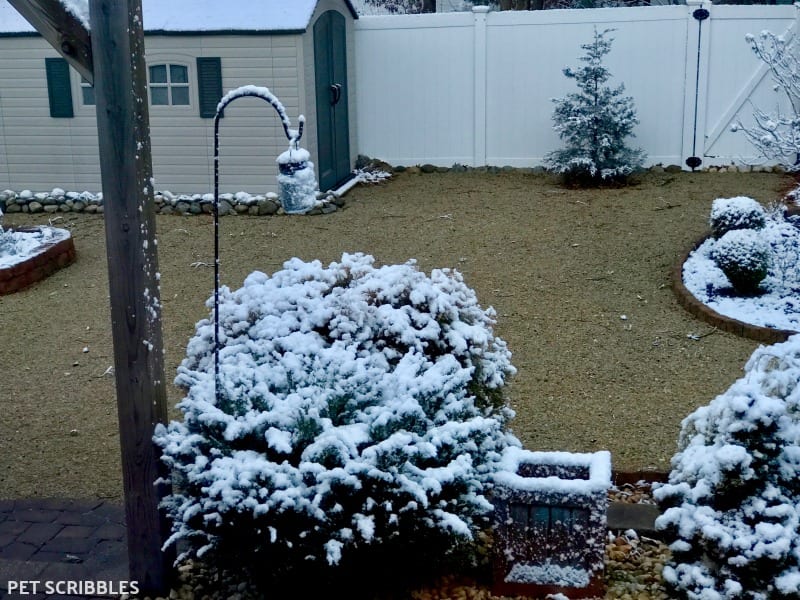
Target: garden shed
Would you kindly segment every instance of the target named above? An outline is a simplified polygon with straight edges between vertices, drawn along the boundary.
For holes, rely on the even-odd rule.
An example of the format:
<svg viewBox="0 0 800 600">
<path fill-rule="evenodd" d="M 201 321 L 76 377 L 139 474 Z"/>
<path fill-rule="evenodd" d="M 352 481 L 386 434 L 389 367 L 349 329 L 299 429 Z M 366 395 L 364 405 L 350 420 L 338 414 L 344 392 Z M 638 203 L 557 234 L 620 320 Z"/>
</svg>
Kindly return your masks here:
<svg viewBox="0 0 800 600">
<path fill-rule="evenodd" d="M 353 22 L 358 16 L 349 0 L 225 0 L 143 0 L 148 89 L 155 188 L 180 193 L 207 193 L 213 188 L 213 120 L 217 103 L 227 90 L 250 84 L 267 87 L 282 101 L 295 128 L 301 113 L 307 118 L 301 145 L 310 151 L 322 190 L 330 189 L 349 176 L 357 151 L 355 147 Z M 100 176 L 93 90 L 5 0 L 0 0 L 0 189 L 48 191 L 56 187 L 71 191 L 100 191 Z M 228 107 L 220 126 L 221 191 L 262 193 L 277 190 L 275 158 L 288 147 L 284 131 L 275 111 L 259 99 L 245 98 Z"/>
</svg>

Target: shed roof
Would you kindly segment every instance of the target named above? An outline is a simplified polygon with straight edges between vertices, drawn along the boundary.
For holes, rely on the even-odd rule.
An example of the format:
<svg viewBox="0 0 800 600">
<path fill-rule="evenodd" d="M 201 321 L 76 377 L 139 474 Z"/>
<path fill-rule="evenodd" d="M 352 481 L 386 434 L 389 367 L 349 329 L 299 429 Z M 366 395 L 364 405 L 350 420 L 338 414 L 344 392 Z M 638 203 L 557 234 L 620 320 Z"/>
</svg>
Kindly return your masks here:
<svg viewBox="0 0 800 600">
<path fill-rule="evenodd" d="M 287 33 L 306 31 L 318 0 L 142 0 L 144 28 L 146 32 L 192 33 L 233 32 Z M 0 34 L 34 34 L 35 30 L 6 0 L 0 0 Z M 343 0 L 355 18 L 357 15 L 349 0 Z"/>
</svg>

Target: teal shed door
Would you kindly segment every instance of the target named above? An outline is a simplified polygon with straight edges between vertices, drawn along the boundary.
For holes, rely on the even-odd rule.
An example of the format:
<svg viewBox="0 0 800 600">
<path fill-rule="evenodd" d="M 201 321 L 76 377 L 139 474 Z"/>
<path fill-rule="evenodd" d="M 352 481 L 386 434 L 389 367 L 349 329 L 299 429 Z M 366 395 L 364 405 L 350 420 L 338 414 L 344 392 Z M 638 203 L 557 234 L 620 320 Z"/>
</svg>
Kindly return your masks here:
<svg viewBox="0 0 800 600">
<path fill-rule="evenodd" d="M 344 16 L 335 11 L 327 11 L 320 16 L 313 27 L 318 139 L 318 168 L 320 189 L 324 191 L 334 187 L 348 178 L 351 172 L 349 138 L 347 69 L 346 52 L 346 25 Z"/>
</svg>

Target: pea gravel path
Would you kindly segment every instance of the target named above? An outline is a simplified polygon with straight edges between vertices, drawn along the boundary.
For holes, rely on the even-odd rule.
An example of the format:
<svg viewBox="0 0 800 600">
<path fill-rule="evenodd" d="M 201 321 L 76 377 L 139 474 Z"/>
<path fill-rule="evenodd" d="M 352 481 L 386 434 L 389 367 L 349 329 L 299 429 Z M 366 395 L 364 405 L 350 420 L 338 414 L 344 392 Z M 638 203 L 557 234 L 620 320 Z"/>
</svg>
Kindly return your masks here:
<svg viewBox="0 0 800 600">
<path fill-rule="evenodd" d="M 222 221 L 222 283 L 237 288 L 251 270 L 274 271 L 290 256 L 331 262 L 345 251 L 372 253 L 381 264 L 417 259 L 421 268 L 454 267 L 462 272 L 484 306 L 494 305 L 498 314 L 497 333 L 508 341 L 519 373 L 508 391 L 517 416 L 512 429 L 532 449 L 580 451 L 611 449 L 615 469 L 668 469 L 682 418 L 730 386 L 758 343 L 716 331 L 682 311 L 669 286 L 669 271 L 687 247 L 705 231 L 708 212 L 715 197 L 749 195 L 764 203 L 774 202 L 791 183 L 786 177 L 764 173 L 648 173 L 635 185 L 620 189 L 574 190 L 563 188 L 549 177 L 518 173 L 405 173 L 382 185 L 360 186 L 348 193 L 346 208 L 334 214 L 311 217 L 225 217 Z M 78 262 L 31 288 L 0 300 L 0 498 L 43 497 L 98 497 L 119 500 L 122 495 L 113 375 L 106 372 L 112 363 L 103 221 L 99 216 L 66 213 L 54 224 L 71 229 L 78 254 Z M 171 381 L 196 322 L 208 314 L 204 304 L 212 289 L 212 264 L 212 225 L 209 217 L 157 217 L 167 370 Z M 14 214 L 4 217 L 8 226 L 47 223 L 49 215 Z M 180 391 L 169 386 L 170 406 L 180 400 Z"/>
</svg>

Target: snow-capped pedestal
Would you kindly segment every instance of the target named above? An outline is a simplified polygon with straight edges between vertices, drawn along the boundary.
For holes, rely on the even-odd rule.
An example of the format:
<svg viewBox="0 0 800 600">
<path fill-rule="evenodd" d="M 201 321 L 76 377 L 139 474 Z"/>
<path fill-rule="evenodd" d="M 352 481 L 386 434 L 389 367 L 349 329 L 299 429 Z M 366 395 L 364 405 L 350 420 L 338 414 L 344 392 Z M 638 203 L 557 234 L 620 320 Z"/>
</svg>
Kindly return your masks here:
<svg viewBox="0 0 800 600">
<path fill-rule="evenodd" d="M 317 182 L 313 164 L 310 160 L 310 155 L 308 151 L 302 148 L 290 148 L 277 158 L 279 168 L 278 181 L 280 192 L 279 196 L 282 207 L 287 214 L 300 214 L 305 213 L 316 206 Z"/>
<path fill-rule="evenodd" d="M 503 469 L 494 475 L 494 522 L 493 593 L 505 596 L 519 595 L 541 597 L 550 594 L 562 594 L 572 599 L 603 595 L 603 578 L 605 539 L 607 528 L 607 491 L 611 484 L 611 456 L 606 450 L 593 453 L 534 452 L 515 447 L 505 449 L 502 465 Z"/>
</svg>

